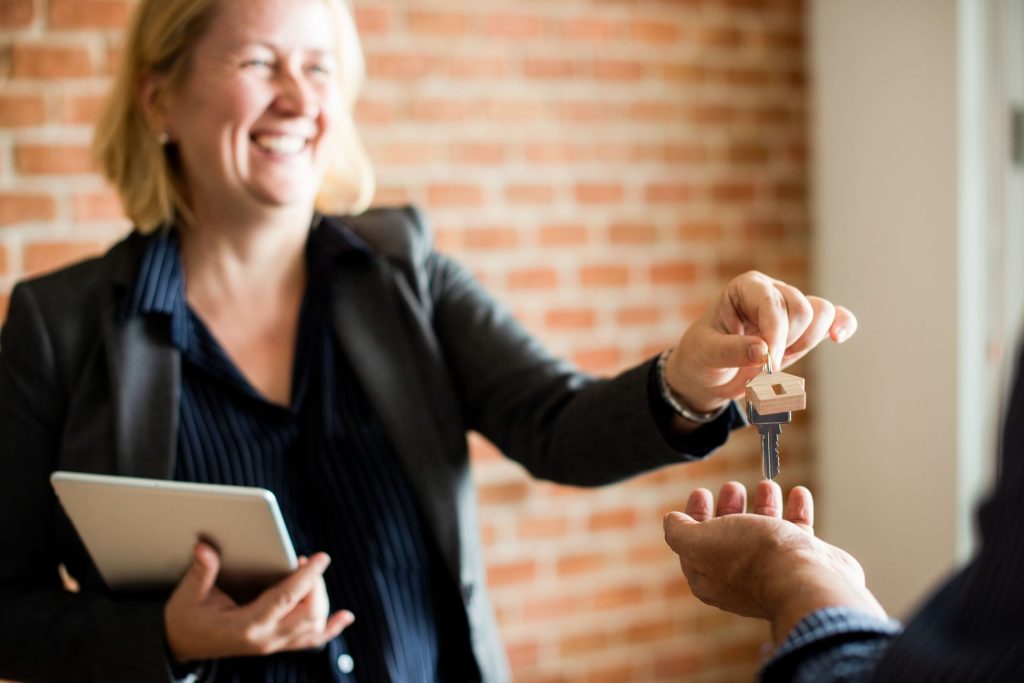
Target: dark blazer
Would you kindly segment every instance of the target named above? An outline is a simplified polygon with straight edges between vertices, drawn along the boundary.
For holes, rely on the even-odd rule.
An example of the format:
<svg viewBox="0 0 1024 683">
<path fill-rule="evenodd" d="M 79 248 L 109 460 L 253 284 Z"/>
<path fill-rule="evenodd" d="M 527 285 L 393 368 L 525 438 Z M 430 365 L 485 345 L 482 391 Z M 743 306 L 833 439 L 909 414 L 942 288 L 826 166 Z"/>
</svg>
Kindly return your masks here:
<svg viewBox="0 0 1024 683">
<path fill-rule="evenodd" d="M 466 430 L 478 430 L 537 477 L 581 485 L 598 485 L 688 458 L 669 446 L 652 417 L 647 394 L 649 362 L 609 380 L 593 380 L 551 356 L 458 265 L 433 251 L 431 232 L 415 209 L 373 210 L 355 218 L 324 218 L 323 230 L 347 226 L 371 245 L 376 255 L 342 273 L 333 300 L 334 329 L 393 443 L 449 569 L 461 585 L 476 658 L 487 683 L 507 680 L 508 671 L 484 580 L 474 490 L 468 470 Z M 161 600 L 126 599 L 108 592 L 52 493 L 47 476 L 57 469 L 169 479 L 174 469 L 180 388 L 180 356 L 158 324 L 146 316 L 120 320 L 117 310 L 139 267 L 144 238 L 134 233 L 103 256 L 19 285 L 13 291 L 0 348 L 0 677 L 33 680 L 151 681 L 167 679 Z M 80 595 L 64 592 L 55 569 L 62 562 L 83 586 Z"/>
</svg>

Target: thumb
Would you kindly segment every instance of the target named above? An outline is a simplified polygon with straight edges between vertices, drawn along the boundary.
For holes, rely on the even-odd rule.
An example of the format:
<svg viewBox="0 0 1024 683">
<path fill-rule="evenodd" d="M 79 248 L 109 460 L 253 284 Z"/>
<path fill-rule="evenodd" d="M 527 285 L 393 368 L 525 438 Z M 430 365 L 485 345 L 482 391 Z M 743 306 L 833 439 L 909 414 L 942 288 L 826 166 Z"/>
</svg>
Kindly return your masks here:
<svg viewBox="0 0 1024 683">
<path fill-rule="evenodd" d="M 208 544 L 200 541 L 195 544 L 193 559 L 179 586 L 183 590 L 197 601 L 203 600 L 211 591 L 215 583 L 220 567 L 219 554 Z"/>
<path fill-rule="evenodd" d="M 665 540 L 673 551 L 679 554 L 683 548 L 693 529 L 700 526 L 700 523 L 690 516 L 684 513 L 672 511 L 666 514 L 663 519 L 663 525 Z"/>
<path fill-rule="evenodd" d="M 699 348 L 693 349 L 710 369 L 742 368 L 760 365 L 764 355 L 768 353 L 768 345 L 760 336 L 725 333 L 718 330 L 706 330 L 699 340 Z"/>
</svg>

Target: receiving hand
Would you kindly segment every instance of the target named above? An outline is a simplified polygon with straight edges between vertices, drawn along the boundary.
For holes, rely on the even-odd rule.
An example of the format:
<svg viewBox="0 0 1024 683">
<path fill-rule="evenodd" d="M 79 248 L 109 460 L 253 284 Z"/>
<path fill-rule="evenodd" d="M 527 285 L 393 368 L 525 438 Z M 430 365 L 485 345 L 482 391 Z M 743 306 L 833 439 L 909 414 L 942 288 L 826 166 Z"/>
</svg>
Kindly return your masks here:
<svg viewBox="0 0 1024 683">
<path fill-rule="evenodd" d="M 783 511 L 781 490 L 775 482 L 762 481 L 756 489 L 752 514 L 746 514 L 746 491 L 740 483 L 731 482 L 722 487 L 717 508 L 713 513 L 713 496 L 707 489 L 696 489 L 689 497 L 685 513 L 671 512 L 664 519 L 665 540 L 679 556 L 681 567 L 695 596 L 703 602 L 740 615 L 771 620 L 776 639 L 781 640 L 807 614 L 828 606 L 849 606 L 884 618 L 884 611 L 866 587 L 863 571 L 852 555 L 813 536 L 813 499 L 807 488 L 797 487 L 792 490 Z"/>
<path fill-rule="evenodd" d="M 196 544 L 193 562 L 165 605 L 164 616 L 167 643 L 173 657 L 179 662 L 248 655 L 263 655 L 281 651 L 317 648 L 337 636 L 355 620 L 351 612 L 339 611 L 329 616 L 329 602 L 322 575 L 331 560 L 322 552 L 300 560 L 300 567 L 277 584 L 267 589 L 251 602 L 241 606 L 214 585 L 221 565 L 217 552 L 207 543 Z"/>
<path fill-rule="evenodd" d="M 745 384 L 760 372 L 763 356 L 770 351 L 774 369 L 779 370 L 800 359 L 827 337 L 840 344 L 855 333 L 858 321 L 849 310 L 818 297 L 807 296 L 794 287 L 753 270 L 733 279 L 700 318 L 688 328 L 669 357 L 666 366 L 666 379 L 688 407 L 699 412 L 709 412 L 742 395 Z"/>
</svg>

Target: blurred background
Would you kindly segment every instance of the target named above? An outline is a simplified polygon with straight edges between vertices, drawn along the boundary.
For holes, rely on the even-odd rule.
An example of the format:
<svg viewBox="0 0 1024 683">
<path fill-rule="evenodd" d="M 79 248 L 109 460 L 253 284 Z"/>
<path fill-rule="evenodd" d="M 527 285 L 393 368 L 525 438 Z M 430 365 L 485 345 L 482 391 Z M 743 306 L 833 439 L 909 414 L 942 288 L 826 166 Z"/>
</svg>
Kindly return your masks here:
<svg viewBox="0 0 1024 683">
<path fill-rule="evenodd" d="M 810 406 L 783 430 L 781 485 L 809 484 L 818 496 L 819 534 L 859 556 L 882 603 L 901 617 L 972 549 L 971 510 L 991 479 L 1004 375 L 1011 368 L 1024 291 L 1024 11 L 1019 0 L 495 0 L 353 0 L 369 71 L 356 116 L 379 177 L 376 204 L 417 203 L 432 218 L 439 247 L 468 265 L 551 349 L 595 373 L 610 375 L 669 347 L 729 279 L 753 267 L 850 307 L 860 316 L 861 332 L 843 348 L 825 348 L 791 371 L 806 377 Z M 756 434 L 744 429 L 710 459 L 594 491 L 534 482 L 479 437 L 471 437 L 490 583 L 517 682 L 750 681 L 769 633 L 764 624 L 723 614 L 694 600 L 661 536 L 661 515 L 683 505 L 690 489 L 735 479 L 752 488 L 760 477 Z M 130 229 L 117 200 L 93 171 L 87 145 L 116 60 L 132 0 L 0 0 L 0 321 L 13 283 L 104 250 Z"/>
</svg>

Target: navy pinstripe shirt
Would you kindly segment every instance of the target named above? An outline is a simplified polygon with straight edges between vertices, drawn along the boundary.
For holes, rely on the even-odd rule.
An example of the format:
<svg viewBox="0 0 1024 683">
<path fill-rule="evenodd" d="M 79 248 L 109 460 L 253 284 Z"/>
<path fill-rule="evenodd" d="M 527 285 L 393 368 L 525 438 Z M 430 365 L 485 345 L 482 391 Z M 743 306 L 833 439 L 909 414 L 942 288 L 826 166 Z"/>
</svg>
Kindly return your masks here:
<svg viewBox="0 0 1024 683">
<path fill-rule="evenodd" d="M 333 610 L 346 607 L 356 615 L 356 622 L 322 652 L 284 653 L 269 657 L 226 659 L 209 668 L 215 681 L 355 681 L 390 682 L 467 681 L 480 678 L 469 646 L 468 626 L 456 583 L 446 570 L 386 435 L 332 333 L 329 295 L 347 259 L 369 258 L 368 250 L 354 234 L 314 227 L 307 245 L 308 283 L 300 315 L 290 406 L 270 404 L 244 377 L 200 319 L 187 305 L 177 237 L 173 230 L 150 237 L 134 288 L 128 298 L 124 315 L 166 316 L 170 340 L 183 355 L 178 451 L 174 475 L 177 480 L 262 487 L 274 491 L 298 554 L 327 551 L 333 560 L 324 577 Z"/>
</svg>

